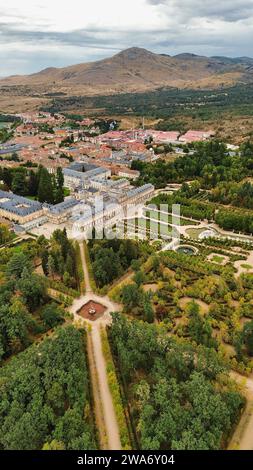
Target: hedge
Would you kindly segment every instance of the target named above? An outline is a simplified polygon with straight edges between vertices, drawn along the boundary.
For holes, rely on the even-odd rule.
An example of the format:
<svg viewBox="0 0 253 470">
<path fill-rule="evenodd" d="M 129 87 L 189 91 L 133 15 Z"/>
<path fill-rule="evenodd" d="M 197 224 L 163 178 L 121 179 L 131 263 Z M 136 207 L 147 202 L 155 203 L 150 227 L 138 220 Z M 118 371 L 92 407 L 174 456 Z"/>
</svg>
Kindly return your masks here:
<svg viewBox="0 0 253 470">
<path fill-rule="evenodd" d="M 109 386 L 112 396 L 115 411 L 117 420 L 119 427 L 121 444 L 123 450 L 127 450 L 131 449 L 131 445 L 129 437 L 129 433 L 125 415 L 124 408 L 122 401 L 120 389 L 118 382 L 115 368 L 107 336 L 106 329 L 101 328 L 102 349 L 106 363 L 106 369 Z"/>
</svg>

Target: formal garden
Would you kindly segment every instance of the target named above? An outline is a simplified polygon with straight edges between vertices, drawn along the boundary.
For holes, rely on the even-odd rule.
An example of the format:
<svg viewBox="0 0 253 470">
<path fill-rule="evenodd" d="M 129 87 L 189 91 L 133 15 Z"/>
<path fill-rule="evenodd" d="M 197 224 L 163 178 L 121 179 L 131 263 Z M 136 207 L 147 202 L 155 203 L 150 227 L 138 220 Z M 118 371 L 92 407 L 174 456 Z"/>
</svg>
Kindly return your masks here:
<svg viewBox="0 0 253 470">
<path fill-rule="evenodd" d="M 234 259 L 243 259 L 244 254 L 240 253 L 221 255 L 222 249 L 218 250 L 219 255 L 215 253 L 214 247 L 199 244 L 199 253 L 193 256 L 172 251 L 161 252 L 151 255 L 141 267 L 137 266 L 133 277 L 112 288 L 108 293 L 113 300 L 123 304 L 123 310 L 127 317 L 163 325 L 166 329 L 169 335 L 189 341 L 193 344 L 201 344 L 217 352 L 220 357 L 234 368 L 245 373 L 251 373 L 253 366 L 253 275 L 249 273 L 244 273 L 235 278 L 236 271 L 233 265 Z M 211 253 L 211 259 L 207 260 L 208 253 Z"/>
</svg>

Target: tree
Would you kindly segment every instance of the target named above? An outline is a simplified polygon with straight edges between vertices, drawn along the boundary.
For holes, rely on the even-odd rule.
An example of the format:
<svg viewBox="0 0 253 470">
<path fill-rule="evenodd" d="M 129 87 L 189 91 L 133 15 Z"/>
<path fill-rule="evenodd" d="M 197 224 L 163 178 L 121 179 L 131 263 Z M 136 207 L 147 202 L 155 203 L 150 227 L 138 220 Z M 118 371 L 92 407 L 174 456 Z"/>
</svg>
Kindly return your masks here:
<svg viewBox="0 0 253 470">
<path fill-rule="evenodd" d="M 27 194 L 28 190 L 28 186 L 26 176 L 26 170 L 22 168 L 18 168 L 14 173 L 13 180 L 12 178 L 11 188 L 13 192 L 19 195 L 23 196 Z"/>
<path fill-rule="evenodd" d="M 27 268 L 28 273 L 32 269 L 30 259 L 29 261 L 28 257 L 22 252 L 18 253 L 15 253 L 7 264 L 6 269 L 6 273 L 8 277 L 11 277 L 16 279 L 20 278 L 24 269 Z"/>
<path fill-rule="evenodd" d="M 45 324 L 46 327 L 51 328 L 55 327 L 57 325 L 63 321 L 64 316 L 64 312 L 57 304 L 53 303 L 49 304 L 47 304 L 42 310 L 40 314 L 41 318 Z"/>
<path fill-rule="evenodd" d="M 138 286 L 139 288 L 145 281 L 145 275 L 143 271 L 140 270 L 136 272 L 133 279 L 134 279 L 134 281 Z"/>
<path fill-rule="evenodd" d="M 41 257 L 42 261 L 42 265 L 43 271 L 45 275 L 48 275 L 49 271 L 48 273 L 48 260 L 49 256 L 48 251 L 44 249 L 42 252 Z"/>
<path fill-rule="evenodd" d="M 2 179 L 8 188 L 11 188 L 12 180 L 13 177 L 11 169 L 4 167 L 2 173 Z"/>
<path fill-rule="evenodd" d="M 48 444 L 48 442 L 44 444 L 42 450 L 48 450 L 52 451 L 53 450 L 65 450 L 65 446 L 63 442 L 59 441 L 58 441 L 54 439 L 50 442 Z"/>
<path fill-rule="evenodd" d="M 56 175 L 57 180 L 57 184 L 58 188 L 62 189 L 64 184 L 64 177 L 63 172 L 61 167 L 58 167 L 57 170 L 57 177 Z"/>
<path fill-rule="evenodd" d="M 3 244 L 9 241 L 11 238 L 10 232 L 7 225 L 3 224 L 0 224 L 0 244 Z"/>
<path fill-rule="evenodd" d="M 212 329 L 208 321 L 201 316 L 200 311 L 199 305 L 194 301 L 189 304 L 188 309 L 188 314 L 190 318 L 188 329 L 189 329 L 189 333 L 192 339 L 198 344 L 202 344 L 208 347 L 217 347 L 216 341 L 212 337 Z"/>
<path fill-rule="evenodd" d="M 63 174 L 62 169 L 63 168 L 59 167 L 57 169 L 56 175 L 54 179 L 54 200 L 55 204 L 59 203 L 64 201 L 64 191 L 63 187 L 64 183 L 64 178 Z"/>
<path fill-rule="evenodd" d="M 54 258 L 51 254 L 48 256 L 47 267 L 47 271 L 49 275 L 53 277 L 56 271 L 56 267 Z"/>
<path fill-rule="evenodd" d="M 46 202 L 52 204 L 54 203 L 54 196 L 52 180 L 51 176 L 46 168 L 41 168 L 39 176 L 38 195 L 38 200 L 41 202 Z"/>
<path fill-rule="evenodd" d="M 124 305 L 124 308 L 127 313 L 131 313 L 134 309 L 135 311 L 138 306 L 140 306 L 142 299 L 142 292 L 136 284 L 129 284 L 127 285 L 122 287 L 122 301 Z"/>
<path fill-rule="evenodd" d="M 243 341 L 246 347 L 247 351 L 250 356 L 253 356 L 253 321 L 250 321 L 245 324 L 243 329 L 242 336 Z"/>
<path fill-rule="evenodd" d="M 38 190 L 38 186 L 39 182 L 38 180 L 38 176 L 32 169 L 29 174 L 29 176 L 28 191 L 30 196 L 37 196 Z"/>
<path fill-rule="evenodd" d="M 22 272 L 21 278 L 18 282 L 18 289 L 20 290 L 26 304 L 30 309 L 32 312 L 40 305 L 44 302 L 46 295 L 46 286 L 40 277 L 30 272 L 26 266 Z"/>
<path fill-rule="evenodd" d="M 149 293 L 148 292 L 144 294 L 143 306 L 144 318 L 148 323 L 153 323 L 154 321 L 154 312 L 151 301 Z"/>
</svg>

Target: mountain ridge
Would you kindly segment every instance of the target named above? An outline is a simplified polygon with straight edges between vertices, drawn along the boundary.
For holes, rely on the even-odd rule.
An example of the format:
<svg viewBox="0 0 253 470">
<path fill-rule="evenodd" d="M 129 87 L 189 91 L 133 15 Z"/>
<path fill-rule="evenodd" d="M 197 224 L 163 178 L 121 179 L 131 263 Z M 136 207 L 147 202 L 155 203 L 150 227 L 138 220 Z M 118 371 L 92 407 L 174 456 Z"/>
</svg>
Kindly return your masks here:
<svg viewBox="0 0 253 470">
<path fill-rule="evenodd" d="M 171 87 L 181 89 L 209 89 L 222 88 L 242 84 L 253 83 L 253 59 L 245 57 L 234 58 L 213 56 L 209 57 L 188 53 L 184 53 L 173 56 L 166 54 L 157 54 L 140 47 L 132 47 L 119 52 L 111 57 L 96 61 L 77 64 L 59 68 L 49 67 L 29 75 L 17 75 L 0 79 L 0 87 L 1 95 L 6 96 L 30 97 L 44 99 L 48 94 L 61 93 L 67 96 L 82 96 L 107 95 L 111 94 L 144 92 L 166 87 Z"/>
</svg>

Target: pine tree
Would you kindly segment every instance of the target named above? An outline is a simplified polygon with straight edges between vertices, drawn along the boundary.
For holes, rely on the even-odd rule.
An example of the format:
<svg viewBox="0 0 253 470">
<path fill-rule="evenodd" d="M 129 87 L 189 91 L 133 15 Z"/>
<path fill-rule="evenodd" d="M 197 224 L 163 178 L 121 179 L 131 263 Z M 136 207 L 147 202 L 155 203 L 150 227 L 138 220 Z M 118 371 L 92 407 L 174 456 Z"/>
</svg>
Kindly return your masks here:
<svg viewBox="0 0 253 470">
<path fill-rule="evenodd" d="M 14 172 L 14 175 L 12 181 L 11 188 L 13 192 L 19 195 L 23 196 L 28 193 L 28 188 L 26 178 L 26 171 L 20 168 Z"/>
<path fill-rule="evenodd" d="M 54 196 L 52 180 L 51 176 L 45 167 L 40 170 L 40 175 L 38 191 L 38 200 L 41 202 L 45 202 L 53 204 L 54 202 Z"/>
<path fill-rule="evenodd" d="M 53 256 L 51 255 L 49 255 L 47 265 L 47 267 L 49 275 L 53 277 L 56 270 L 55 262 Z"/>
<path fill-rule="evenodd" d="M 153 323 L 154 321 L 154 313 L 153 308 L 151 302 L 150 296 L 147 292 L 144 296 L 143 306 L 144 318 L 148 323 Z"/>
<path fill-rule="evenodd" d="M 38 192 L 38 182 L 39 184 L 38 178 L 38 174 L 37 174 L 32 170 L 31 169 L 29 176 L 29 180 L 28 191 L 30 196 L 36 196 Z"/>
</svg>

